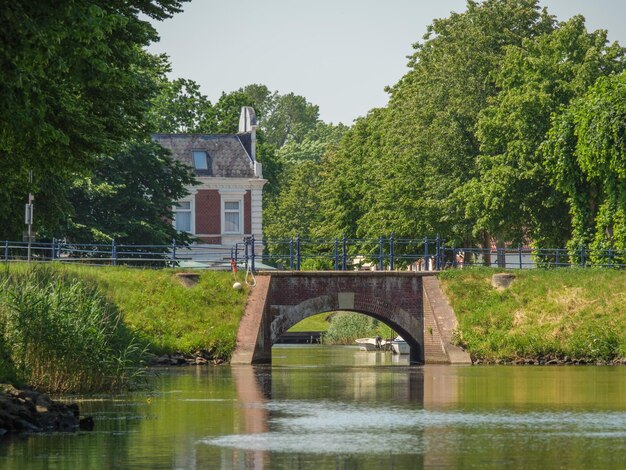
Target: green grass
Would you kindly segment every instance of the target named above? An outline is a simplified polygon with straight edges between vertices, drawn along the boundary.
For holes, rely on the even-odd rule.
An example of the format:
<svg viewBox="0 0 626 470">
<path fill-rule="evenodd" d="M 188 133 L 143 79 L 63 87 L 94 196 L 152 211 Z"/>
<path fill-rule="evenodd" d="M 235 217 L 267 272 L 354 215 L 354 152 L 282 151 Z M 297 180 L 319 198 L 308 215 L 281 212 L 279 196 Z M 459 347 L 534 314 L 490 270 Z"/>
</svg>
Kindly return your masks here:
<svg viewBox="0 0 626 470">
<path fill-rule="evenodd" d="M 491 287 L 490 280 L 495 271 L 488 269 L 448 270 L 440 275 L 441 282 L 459 321 L 457 341 L 466 347 L 473 358 L 489 361 L 529 358 L 550 358 L 608 362 L 626 357 L 626 275 L 623 271 L 594 269 L 520 270 L 514 271 L 517 277 L 509 289 L 500 291 Z"/>
<path fill-rule="evenodd" d="M 311 331 L 318 332 L 324 332 L 328 330 L 334 312 L 327 312 L 311 316 L 301 321 L 288 330 L 291 332 L 307 332 Z"/>
<path fill-rule="evenodd" d="M 151 352 L 158 354 L 179 352 L 190 353 L 200 350 L 207 351 L 216 358 L 229 359 L 236 345 L 236 335 L 240 320 L 243 315 L 247 296 L 247 290 L 236 291 L 232 287 L 232 276 L 231 272 L 197 271 L 201 276 L 199 283 L 192 287 L 184 287 L 175 276 L 177 270 L 149 270 L 120 267 L 99 267 L 95 268 L 68 266 L 62 268 L 80 277 L 93 280 L 122 313 L 125 324 L 143 343 L 148 344 Z"/>
<path fill-rule="evenodd" d="M 237 330 L 244 311 L 247 294 L 246 290 L 237 291 L 232 288 L 232 276 L 230 272 L 197 271 L 201 276 L 198 284 L 187 288 L 175 277 L 177 270 L 156 270 L 119 267 L 91 267 L 55 264 L 33 265 L 34 270 L 26 265 L 5 265 L 1 270 L 4 286 L 0 291 L 0 327 L 4 326 L 3 340 L 0 344 L 0 381 L 23 381 L 30 385 L 54 391 L 103 390 L 108 382 L 115 388 L 112 378 L 86 386 L 78 367 L 85 364 L 94 370 L 105 370 L 103 359 L 91 364 L 90 359 L 97 356 L 97 345 L 92 344 L 89 334 L 108 331 L 109 339 L 104 339 L 102 348 L 124 336 L 128 350 L 119 345 L 117 359 L 106 359 L 118 364 L 133 352 L 144 350 L 154 354 L 207 352 L 215 358 L 229 359 L 235 347 Z M 41 361 L 20 345 L 27 341 L 31 351 L 38 350 L 38 358 L 50 357 L 50 361 Z M 50 377 L 61 372 L 66 367 L 70 375 L 58 379 Z M 47 273 L 36 280 L 26 281 L 34 272 Z M 104 319 L 99 325 L 93 318 L 110 318 L 110 326 Z M 17 367 L 11 354 L 16 354 L 21 358 Z M 67 363 L 75 363 L 77 367 L 67 367 Z M 62 288 L 55 288 L 62 278 Z M 7 326 L 7 318 L 14 322 Z"/>
</svg>

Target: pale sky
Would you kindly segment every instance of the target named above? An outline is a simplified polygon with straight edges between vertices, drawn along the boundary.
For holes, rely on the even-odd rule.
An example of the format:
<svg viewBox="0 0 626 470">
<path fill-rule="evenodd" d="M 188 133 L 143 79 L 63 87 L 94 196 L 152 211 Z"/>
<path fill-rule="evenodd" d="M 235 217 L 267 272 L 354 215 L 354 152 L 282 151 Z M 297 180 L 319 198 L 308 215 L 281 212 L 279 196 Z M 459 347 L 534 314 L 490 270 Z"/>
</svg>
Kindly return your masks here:
<svg viewBox="0 0 626 470">
<path fill-rule="evenodd" d="M 365 115 L 371 108 L 384 106 L 389 98 L 383 87 L 395 84 L 406 72 L 407 55 L 412 53 L 412 44 L 420 40 L 433 18 L 447 17 L 451 11 L 465 11 L 466 0 L 271 0 L 194 0 L 184 5 L 184 12 L 156 25 L 162 41 L 151 46 L 150 52 L 168 54 L 172 65 L 171 78 L 183 77 L 199 83 L 202 92 L 215 102 L 223 91 L 229 92 L 251 83 L 260 83 L 282 94 L 292 92 L 304 96 L 310 102 L 319 106 L 321 119 L 328 122 L 351 124 L 355 118 Z M 607 29 L 610 41 L 617 41 L 626 46 L 626 0 L 542 0 L 541 4 L 561 21 L 579 13 L 586 17 L 588 30 Z"/>
</svg>

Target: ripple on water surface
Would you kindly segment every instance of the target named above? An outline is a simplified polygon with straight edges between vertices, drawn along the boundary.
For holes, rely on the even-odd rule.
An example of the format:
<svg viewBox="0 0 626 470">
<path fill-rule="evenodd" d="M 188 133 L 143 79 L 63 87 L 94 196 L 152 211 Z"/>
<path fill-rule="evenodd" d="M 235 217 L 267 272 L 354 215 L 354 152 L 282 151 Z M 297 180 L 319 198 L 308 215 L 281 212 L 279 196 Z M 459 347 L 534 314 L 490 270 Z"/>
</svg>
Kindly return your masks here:
<svg viewBox="0 0 626 470">
<path fill-rule="evenodd" d="M 270 415 L 269 420 L 271 431 L 253 434 L 238 434 L 200 439 L 202 444 L 246 450 L 294 453 L 407 454 L 421 454 L 429 440 L 425 430 L 442 444 L 452 437 L 447 435 L 446 430 L 468 430 L 482 435 L 492 433 L 494 439 L 519 439 L 523 434 L 532 438 L 540 434 L 545 439 L 554 439 L 590 437 L 623 440 L 626 436 L 626 412 L 540 412 L 524 413 L 506 412 L 478 413 L 458 411 L 447 412 L 441 411 L 414 410 L 390 407 L 376 407 L 343 403 L 290 401 L 283 401 L 264 404 Z"/>
</svg>

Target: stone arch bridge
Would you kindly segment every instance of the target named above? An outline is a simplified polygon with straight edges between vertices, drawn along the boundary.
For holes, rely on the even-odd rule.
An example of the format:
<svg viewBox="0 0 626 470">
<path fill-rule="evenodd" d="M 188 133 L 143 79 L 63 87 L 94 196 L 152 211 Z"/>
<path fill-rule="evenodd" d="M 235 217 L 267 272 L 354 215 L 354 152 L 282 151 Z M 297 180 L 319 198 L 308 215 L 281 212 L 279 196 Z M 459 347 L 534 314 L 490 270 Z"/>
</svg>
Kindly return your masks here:
<svg viewBox="0 0 626 470">
<path fill-rule="evenodd" d="M 271 347 L 288 329 L 309 316 L 330 311 L 353 311 L 370 316 L 388 325 L 404 338 L 410 346 L 410 362 L 415 363 L 471 363 L 467 354 L 451 344 L 452 335 L 456 325 L 456 319 L 440 289 L 437 279 L 432 272 L 331 271 L 309 272 L 279 272 L 257 274 L 257 284 L 252 290 L 238 331 L 237 346 L 231 362 L 235 364 L 271 363 Z"/>
</svg>

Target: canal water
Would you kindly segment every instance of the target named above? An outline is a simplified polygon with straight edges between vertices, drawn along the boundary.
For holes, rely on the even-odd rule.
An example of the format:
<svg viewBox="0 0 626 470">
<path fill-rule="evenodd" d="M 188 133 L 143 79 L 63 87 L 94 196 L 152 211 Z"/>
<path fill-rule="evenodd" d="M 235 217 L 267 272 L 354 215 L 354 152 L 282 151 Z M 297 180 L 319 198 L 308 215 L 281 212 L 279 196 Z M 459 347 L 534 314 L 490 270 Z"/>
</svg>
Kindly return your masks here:
<svg viewBox="0 0 626 470">
<path fill-rule="evenodd" d="M 356 347 L 284 346 L 273 347 L 273 366 L 241 366 L 197 367 L 159 370 L 151 390 L 122 395 L 87 397 L 79 403 L 84 413 L 95 418 L 95 431 L 72 434 L 51 434 L 14 438 L 0 443 L 0 469 L 398 469 L 433 468 L 520 468 L 615 469 L 626 468 L 626 367 L 566 366 L 562 367 L 516 366 L 409 366 L 406 358 L 384 353 L 358 351 Z"/>
</svg>

